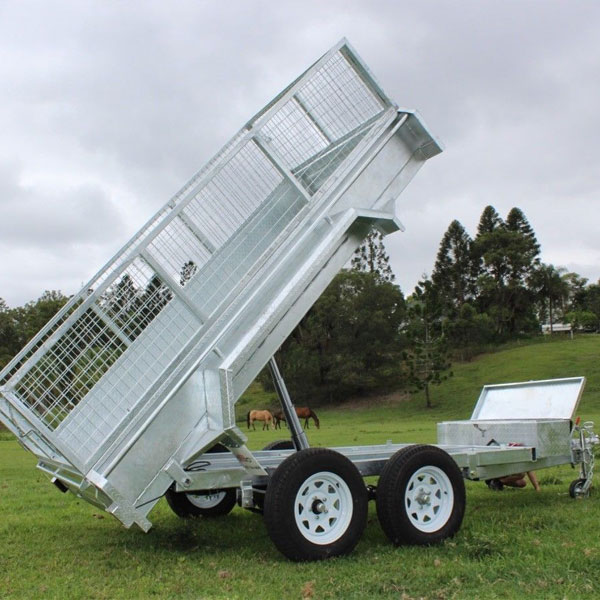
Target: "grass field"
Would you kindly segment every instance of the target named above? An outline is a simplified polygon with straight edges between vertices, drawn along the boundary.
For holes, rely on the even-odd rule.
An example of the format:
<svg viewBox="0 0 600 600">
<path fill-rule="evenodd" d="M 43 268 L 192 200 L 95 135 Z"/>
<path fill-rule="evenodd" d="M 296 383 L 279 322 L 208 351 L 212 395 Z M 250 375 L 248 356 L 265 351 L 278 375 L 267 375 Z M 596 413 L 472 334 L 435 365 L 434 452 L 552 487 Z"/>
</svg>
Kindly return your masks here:
<svg viewBox="0 0 600 600">
<path fill-rule="evenodd" d="M 163 499 L 150 516 L 154 526 L 150 533 L 125 529 L 108 515 L 70 495 L 61 495 L 35 467 L 35 458 L 22 450 L 7 433 L 0 436 L 0 598 L 433 598 L 591 598 L 600 595 L 598 571 L 600 564 L 600 495 L 577 501 L 568 497 L 568 485 L 578 474 L 567 466 L 538 472 L 543 490 L 537 494 L 530 488 L 491 493 L 483 483 L 467 482 L 467 509 L 463 525 L 456 537 L 436 547 L 392 547 L 378 524 L 374 506 L 370 506 L 369 522 L 363 538 L 351 556 L 313 564 L 294 564 L 279 555 L 267 535 L 261 516 L 236 508 L 224 519 L 185 521 L 174 516 Z M 589 379 L 578 414 L 600 423 L 600 336 L 583 336 L 572 341 L 562 340 L 510 348 L 453 368 L 456 375 L 434 390 L 434 409 L 427 411 L 420 395 L 406 401 L 390 400 L 356 408 L 319 411 L 322 428 L 309 430 L 310 444 L 324 446 L 394 442 L 435 442 L 435 425 L 439 420 L 468 418 L 483 384 L 554 377 L 584 375 Z M 280 432 L 249 431 L 249 447 L 258 449 L 282 434 Z M 255 387 L 240 404 L 240 418 L 250 405 L 270 400 Z"/>
</svg>

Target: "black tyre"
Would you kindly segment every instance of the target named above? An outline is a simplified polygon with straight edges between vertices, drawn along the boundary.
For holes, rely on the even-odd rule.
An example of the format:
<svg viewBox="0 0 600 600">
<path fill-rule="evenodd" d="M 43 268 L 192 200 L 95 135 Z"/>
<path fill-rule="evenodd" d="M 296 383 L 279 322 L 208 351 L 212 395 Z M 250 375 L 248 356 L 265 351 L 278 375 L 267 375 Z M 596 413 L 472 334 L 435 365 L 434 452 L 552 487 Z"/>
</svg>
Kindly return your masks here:
<svg viewBox="0 0 600 600">
<path fill-rule="evenodd" d="M 389 459 L 382 472 L 378 483 L 376 504 L 378 517 L 383 530 L 394 544 L 428 545 L 438 543 L 454 535 L 460 529 L 465 509 L 465 485 L 460 470 L 452 458 L 445 452 L 437 447 L 424 445 L 414 445 L 400 450 Z"/>
<path fill-rule="evenodd" d="M 173 486 L 164 494 L 168 504 L 175 514 L 182 518 L 188 518 L 203 517 L 212 518 L 226 515 L 232 510 L 236 503 L 237 498 L 236 490 L 232 488 L 219 490 L 203 490 L 191 492 L 176 492 Z M 217 444 L 205 453 L 215 453 L 230 452 L 223 444 Z"/>
<path fill-rule="evenodd" d="M 254 499 L 254 508 L 259 512 L 263 512 L 265 495 L 267 486 L 256 486 L 255 484 L 253 497 Z M 294 443 L 290 440 L 276 440 L 266 445 L 262 450 L 282 450 L 295 449 Z"/>
<path fill-rule="evenodd" d="M 276 440 L 266 445 L 262 450 L 279 450 L 296 449 L 292 441 L 292 440 Z"/>
<path fill-rule="evenodd" d="M 184 518 L 205 517 L 209 518 L 227 515 L 232 510 L 237 502 L 236 489 L 209 490 L 193 492 L 176 492 L 171 489 L 166 492 L 165 497 L 172 511 L 180 517 Z"/>
<path fill-rule="evenodd" d="M 351 461 L 343 455 L 325 448 L 309 448 L 297 452 L 286 458 L 275 471 L 268 485 L 264 506 L 264 517 L 268 532 L 277 549 L 288 558 L 295 561 L 319 560 L 350 553 L 358 542 L 366 525 L 368 504 L 366 487 L 360 474 Z"/>
<path fill-rule="evenodd" d="M 573 498 L 580 498 L 586 495 L 584 491 L 583 487 L 586 481 L 585 479 L 577 479 L 572 481 L 569 487 L 569 495 Z"/>
<path fill-rule="evenodd" d="M 264 509 L 264 503 L 267 486 L 265 485 L 254 485 L 253 489 L 254 489 L 253 497 L 254 503 L 254 507 L 253 511 L 262 513 Z M 262 450 L 284 450 L 295 449 L 294 443 L 290 440 L 276 440 L 266 445 Z"/>
</svg>

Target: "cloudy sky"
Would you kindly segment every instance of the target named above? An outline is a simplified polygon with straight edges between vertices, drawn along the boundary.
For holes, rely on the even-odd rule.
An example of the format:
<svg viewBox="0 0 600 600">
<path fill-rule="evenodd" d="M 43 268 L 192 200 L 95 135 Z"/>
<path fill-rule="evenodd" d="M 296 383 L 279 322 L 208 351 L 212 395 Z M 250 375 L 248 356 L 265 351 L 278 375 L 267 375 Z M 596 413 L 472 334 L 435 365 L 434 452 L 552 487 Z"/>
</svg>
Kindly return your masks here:
<svg viewBox="0 0 600 600">
<path fill-rule="evenodd" d="M 427 163 L 401 197 L 401 218 L 407 230 L 386 239 L 393 266 L 403 291 L 409 294 L 423 272 L 430 274 L 441 236 L 455 217 L 474 235 L 482 208 L 491 203 L 503 217 L 515 205 L 523 210 L 537 233 L 544 261 L 569 268 L 596 282 L 600 276 L 600 41 L 600 1 L 461 0 L 404 1 L 350 0 L 92 1 L 0 0 L 0 296 L 12 307 L 37 298 L 47 288 L 73 294 L 267 101 L 342 37 L 346 36 L 370 67 L 387 93 L 401 106 L 418 109 L 447 150 Z"/>
</svg>

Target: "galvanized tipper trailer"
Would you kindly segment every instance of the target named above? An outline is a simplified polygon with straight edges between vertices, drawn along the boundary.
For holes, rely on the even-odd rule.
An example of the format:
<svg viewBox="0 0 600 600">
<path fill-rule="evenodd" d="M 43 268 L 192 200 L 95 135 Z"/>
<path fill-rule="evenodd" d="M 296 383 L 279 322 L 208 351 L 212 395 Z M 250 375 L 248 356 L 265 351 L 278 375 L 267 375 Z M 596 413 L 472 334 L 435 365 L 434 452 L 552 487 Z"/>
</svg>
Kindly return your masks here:
<svg viewBox="0 0 600 600">
<path fill-rule="evenodd" d="M 363 476 L 380 474 L 376 504 L 383 528 L 394 542 L 433 543 L 456 533 L 464 513 L 464 477 L 479 478 L 535 463 L 535 447 L 416 446 L 392 445 L 337 449 L 309 448 L 272 355 L 373 227 L 386 234 L 402 228 L 397 217 L 397 197 L 424 162 L 442 150 L 415 112 L 398 108 L 384 93 L 352 48 L 343 39 L 262 110 L 166 204 L 0 374 L 0 419 L 39 460 L 38 465 L 58 487 L 108 511 L 128 527 L 135 523 L 145 531 L 149 530 L 148 514 L 163 495 L 179 516 L 226 514 L 238 500 L 244 507 L 263 510 L 268 531 L 277 547 L 290 559 L 316 559 L 351 552 L 365 527 L 368 497 L 374 493 L 363 484 Z M 235 421 L 235 402 L 268 362 L 291 430 L 294 451 L 274 448 L 252 453 Z"/>
</svg>

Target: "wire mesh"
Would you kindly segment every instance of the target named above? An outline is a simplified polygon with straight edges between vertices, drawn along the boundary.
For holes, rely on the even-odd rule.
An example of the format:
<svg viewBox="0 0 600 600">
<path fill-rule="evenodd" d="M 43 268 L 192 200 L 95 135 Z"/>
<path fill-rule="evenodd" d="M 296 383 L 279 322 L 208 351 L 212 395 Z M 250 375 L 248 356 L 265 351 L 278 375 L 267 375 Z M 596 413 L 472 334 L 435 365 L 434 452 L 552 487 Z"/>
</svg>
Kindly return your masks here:
<svg viewBox="0 0 600 600">
<path fill-rule="evenodd" d="M 338 140 L 364 123 L 384 108 L 382 103 L 367 86 L 362 78 L 356 70 L 341 52 L 336 54 L 321 68 L 298 90 L 297 95 L 315 120 L 328 135 L 331 141 Z"/>
<path fill-rule="evenodd" d="M 108 330 L 96 314 L 91 310 L 87 310 L 61 337 L 59 341 L 29 370 L 16 387 L 16 392 L 24 403 L 51 429 L 55 428 L 64 418 L 94 386 L 99 379 L 125 350 L 125 345 L 112 331 Z"/>
<path fill-rule="evenodd" d="M 110 377 L 100 377 L 92 388 L 87 390 L 87 397 L 56 430 L 57 436 L 73 452 L 83 457 L 88 457 L 96 451 L 120 422 L 129 415 L 148 388 L 147 382 L 153 382 L 158 374 L 166 370 L 200 326 L 200 321 L 185 307 L 142 259 L 136 259 L 123 275 L 103 296 L 101 309 L 105 318 L 111 318 L 113 327 L 118 326 L 121 332 L 126 332 L 131 342 L 128 348 L 110 368 Z"/>
<path fill-rule="evenodd" d="M 280 108 L 262 127 L 263 134 L 269 138 L 274 148 L 292 171 L 299 165 L 340 140 L 386 108 L 367 86 L 357 72 L 340 51 L 331 57 L 315 74 L 299 87 L 295 95 Z M 328 156 L 333 165 L 338 165 L 340 157 L 335 155 Z M 314 181 L 307 182 L 307 189 L 314 191 Z"/>
<path fill-rule="evenodd" d="M 252 140 L 244 144 L 214 176 L 211 180 L 196 193 L 183 211 L 193 224 L 205 233 L 211 243 L 217 248 L 223 245 L 260 205 L 266 202 L 275 189 L 284 178 Z"/>
</svg>

